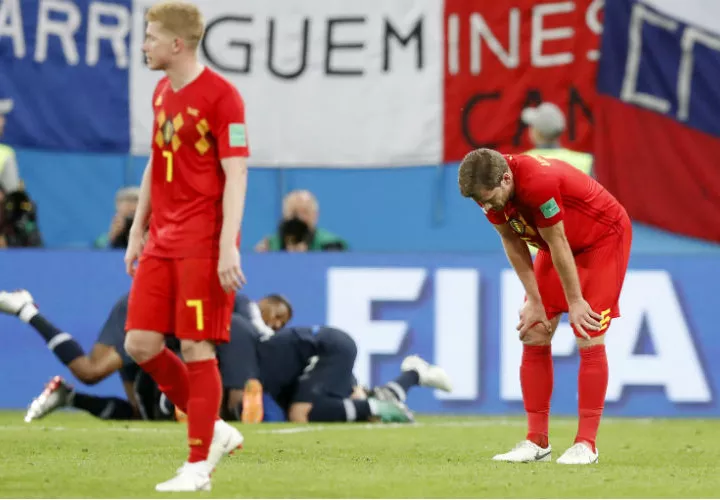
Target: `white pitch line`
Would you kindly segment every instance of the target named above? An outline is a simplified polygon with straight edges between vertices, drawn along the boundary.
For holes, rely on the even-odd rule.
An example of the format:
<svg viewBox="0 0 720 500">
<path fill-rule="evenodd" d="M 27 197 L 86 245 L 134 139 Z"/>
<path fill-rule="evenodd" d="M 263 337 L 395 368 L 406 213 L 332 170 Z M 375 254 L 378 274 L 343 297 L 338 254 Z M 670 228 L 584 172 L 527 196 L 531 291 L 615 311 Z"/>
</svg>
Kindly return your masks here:
<svg viewBox="0 0 720 500">
<path fill-rule="evenodd" d="M 109 427 L 103 428 L 99 427 L 93 428 L 71 427 L 55 426 L 46 426 L 28 425 L 24 426 L 14 425 L 7 425 L 5 426 L 0 426 L 0 432 L 5 431 L 11 432 L 24 431 L 52 431 L 75 432 L 107 431 L 112 432 L 137 432 L 141 433 L 145 432 L 158 433 L 173 433 L 184 432 L 184 428 L 171 429 L 144 427 Z"/>
<path fill-rule="evenodd" d="M 484 427 L 497 425 L 522 426 L 526 424 L 521 421 L 497 420 L 480 420 L 476 421 L 454 421 L 431 423 L 415 422 L 417 423 L 393 423 L 389 424 L 377 423 L 370 423 L 350 425 L 326 425 L 318 424 L 299 427 L 293 427 L 277 429 L 261 430 L 257 432 L 260 434 L 291 434 L 313 432 L 320 432 L 330 430 L 338 430 L 345 431 L 350 429 L 375 430 L 429 427 Z"/>
<path fill-rule="evenodd" d="M 525 420 L 491 419 L 482 419 L 480 420 L 465 420 L 432 422 L 400 423 L 385 424 L 381 423 L 365 423 L 345 424 L 341 423 L 332 425 L 318 424 L 313 424 L 275 429 L 260 429 L 256 426 L 249 427 L 245 426 L 239 427 L 243 432 L 251 434 L 278 434 L 282 435 L 330 431 L 365 430 L 379 430 L 432 427 L 439 428 L 464 428 L 499 426 L 525 427 Z M 92 428 L 36 425 L 30 424 L 24 426 L 20 425 L 0 425 L 0 432 L 37 431 L 85 432 L 104 431 L 114 432 L 175 434 L 185 432 L 185 426 L 178 426 L 174 428 L 152 427 L 116 427 L 112 426 Z M 621 418 L 608 418 L 603 420 L 603 424 L 610 425 L 630 423 L 646 425 L 655 422 L 650 418 L 627 419 Z M 551 422 L 552 426 L 576 425 L 576 419 L 564 419 Z"/>
<path fill-rule="evenodd" d="M 375 430 L 429 427 L 457 428 L 468 427 L 480 427 L 499 426 L 524 427 L 526 424 L 524 420 L 492 419 L 476 420 L 446 421 L 428 423 L 424 422 L 408 423 L 403 424 L 397 423 L 390 424 L 372 423 L 349 425 L 338 424 L 332 425 L 317 424 L 284 428 L 258 430 L 258 434 L 290 434 L 339 430 L 344 431 L 350 429 Z M 652 423 L 652 419 L 610 419 L 602 421 L 608 424 L 617 424 L 627 422 L 645 424 Z M 551 426 L 574 426 L 578 424 L 575 419 L 563 419 L 552 422 Z"/>
<path fill-rule="evenodd" d="M 258 434 L 292 434 L 312 432 L 337 431 L 343 431 L 360 429 L 365 430 L 377 430 L 428 427 L 485 427 L 497 425 L 521 426 L 526 425 L 521 421 L 515 421 L 495 419 L 490 420 L 434 422 L 430 423 L 374 423 L 338 424 L 332 425 L 314 424 L 276 429 L 264 429 L 241 427 L 242 431 Z M 29 425 L 25 426 L 13 425 L 0 426 L 0 431 L 14 432 L 19 431 L 56 431 L 79 432 L 104 431 L 117 432 L 134 432 L 175 433 L 184 432 L 184 427 L 175 429 L 142 427 L 109 427 L 103 428 L 99 427 L 93 428 Z"/>
</svg>

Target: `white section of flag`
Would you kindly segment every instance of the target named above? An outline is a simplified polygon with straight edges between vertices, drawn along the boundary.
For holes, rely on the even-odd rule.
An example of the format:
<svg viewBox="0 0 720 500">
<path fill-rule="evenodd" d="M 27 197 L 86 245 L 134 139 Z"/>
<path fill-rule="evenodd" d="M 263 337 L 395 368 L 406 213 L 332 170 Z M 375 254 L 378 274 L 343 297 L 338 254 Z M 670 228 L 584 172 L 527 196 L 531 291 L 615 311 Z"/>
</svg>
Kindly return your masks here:
<svg viewBox="0 0 720 500">
<path fill-rule="evenodd" d="M 720 1 L 716 0 L 642 0 L 643 3 L 680 21 L 706 30 L 716 34 L 720 34 Z"/>
<path fill-rule="evenodd" d="M 366 0 L 362 2 L 339 2 L 335 0 L 198 0 L 209 28 L 204 45 L 200 50 L 201 60 L 227 77 L 237 86 L 246 103 L 248 134 L 252 166 L 315 167 L 371 167 L 433 165 L 442 162 L 443 146 L 443 2 L 435 0 Z M 161 75 L 145 69 L 141 48 L 144 32 L 144 11 L 154 0 L 134 0 L 130 96 L 131 100 L 132 152 L 146 155 L 150 148 L 152 120 L 151 98 L 154 87 Z M 273 30 L 273 71 L 288 74 L 301 68 L 304 25 L 309 29 L 306 69 L 296 78 L 281 78 L 269 70 L 270 34 Z M 336 74 L 343 71 L 363 72 L 359 75 Z M 330 38 L 332 44 L 346 46 L 328 50 Z M 416 27 L 420 33 L 410 37 Z"/>
</svg>

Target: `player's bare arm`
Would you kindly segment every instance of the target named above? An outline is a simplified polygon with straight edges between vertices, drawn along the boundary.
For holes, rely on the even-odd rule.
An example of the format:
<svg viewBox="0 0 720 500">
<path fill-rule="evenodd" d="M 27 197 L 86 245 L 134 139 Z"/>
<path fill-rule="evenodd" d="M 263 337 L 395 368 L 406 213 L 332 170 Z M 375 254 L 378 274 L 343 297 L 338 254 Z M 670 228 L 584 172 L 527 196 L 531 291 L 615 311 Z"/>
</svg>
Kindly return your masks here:
<svg viewBox="0 0 720 500">
<path fill-rule="evenodd" d="M 96 343 L 93 347 L 89 356 L 85 356 L 79 357 L 71 362 L 68 367 L 73 374 L 84 383 L 88 385 L 93 385 L 102 381 L 112 374 L 120 370 L 123 366 L 123 362 L 121 357 L 114 347 L 100 343 Z"/>
<path fill-rule="evenodd" d="M 590 306 L 583 298 L 576 264 L 565 233 L 563 221 L 560 221 L 552 226 L 545 228 L 538 228 L 540 234 L 549 246 L 553 264 L 556 269 L 563 287 L 569 308 L 569 317 L 570 321 L 584 338 L 590 339 L 587 329 L 596 331 L 600 329 L 601 315 L 592 310 Z"/>
<path fill-rule="evenodd" d="M 145 233 L 151 212 L 151 203 L 150 188 L 152 172 L 152 153 L 149 160 L 142 177 L 138 202 L 132 226 L 129 233 L 128 244 L 126 251 L 125 258 L 126 270 L 129 275 L 133 276 L 135 271 L 135 263 L 140 256 L 144 245 L 145 238 Z"/>
<path fill-rule="evenodd" d="M 223 220 L 220 238 L 220 250 L 218 266 L 218 275 L 223 288 L 227 291 L 236 290 L 246 283 L 241 267 L 239 251 L 237 247 L 237 240 L 240 233 L 244 210 L 247 187 L 247 160 L 243 157 L 229 157 L 221 160 L 221 164 L 225 174 L 225 183 L 223 195 Z"/>
<path fill-rule="evenodd" d="M 522 341 L 530 329 L 535 325 L 539 323 L 543 325 L 548 333 L 552 333 L 553 327 L 546 315 L 542 302 L 529 250 L 526 243 L 506 224 L 493 224 L 500 235 L 502 243 L 509 261 L 519 278 L 526 292 L 527 299 L 520 312 L 520 320 L 516 328 L 519 332 L 519 336 Z"/>
<path fill-rule="evenodd" d="M 525 289 L 528 299 L 540 301 L 540 295 L 536 279 L 534 274 L 531 256 L 526 243 L 506 224 L 493 224 L 500 235 L 502 243 L 509 261 L 515 270 Z"/>
<path fill-rule="evenodd" d="M 238 408 L 243 401 L 244 391 L 241 389 L 230 389 L 227 398 L 226 403 L 226 407 L 229 413 L 232 414 L 236 413 Z M 240 420 L 239 415 L 235 415 L 238 420 Z"/>
</svg>

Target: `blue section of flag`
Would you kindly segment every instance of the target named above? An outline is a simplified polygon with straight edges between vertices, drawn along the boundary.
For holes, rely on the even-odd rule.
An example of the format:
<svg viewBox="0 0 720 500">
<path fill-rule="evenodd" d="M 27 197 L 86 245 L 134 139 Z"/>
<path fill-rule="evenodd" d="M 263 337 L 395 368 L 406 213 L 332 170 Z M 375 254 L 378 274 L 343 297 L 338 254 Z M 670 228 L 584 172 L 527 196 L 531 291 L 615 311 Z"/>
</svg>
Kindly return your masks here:
<svg viewBox="0 0 720 500">
<path fill-rule="evenodd" d="M 1 10 L 5 11 L 4 34 L 0 38 L 0 99 L 11 98 L 14 102 L 14 110 L 9 116 L 3 141 L 16 146 L 72 151 L 127 152 L 130 146 L 129 101 L 130 28 L 132 24 L 132 0 L 115 0 L 100 2 L 77 0 L 53 4 L 36 0 L 6 0 Z M 111 33 L 117 33 L 117 43 L 113 43 Z"/>
<path fill-rule="evenodd" d="M 649 107 L 642 103 L 634 102 L 627 94 L 623 95 L 623 87 L 632 87 L 635 95 L 646 94 L 669 104 L 668 110 L 652 109 L 688 126 L 720 137 L 720 88 L 717 84 L 720 80 L 720 19 L 717 20 L 718 28 L 717 33 L 712 33 L 676 19 L 641 2 L 633 0 L 617 0 L 605 3 L 605 16 L 601 50 L 602 54 L 598 70 L 598 91 L 642 107 Z M 702 39 L 695 42 L 690 50 L 683 51 L 683 38 L 686 42 L 694 37 Z M 640 41 L 639 51 L 634 48 L 633 39 Z M 633 67 L 637 68 L 637 77 L 633 78 Z M 689 82 L 684 91 L 682 81 Z"/>
</svg>

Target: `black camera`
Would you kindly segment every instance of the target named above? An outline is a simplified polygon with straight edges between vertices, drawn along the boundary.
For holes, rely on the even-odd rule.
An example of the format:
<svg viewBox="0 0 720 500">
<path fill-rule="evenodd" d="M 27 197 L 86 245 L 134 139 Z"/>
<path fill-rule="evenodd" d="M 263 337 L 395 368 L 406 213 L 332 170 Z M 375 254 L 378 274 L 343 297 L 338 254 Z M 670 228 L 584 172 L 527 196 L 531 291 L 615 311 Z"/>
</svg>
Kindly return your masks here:
<svg viewBox="0 0 720 500">
<path fill-rule="evenodd" d="M 127 248 L 129 240 L 129 236 L 132 225 L 133 224 L 134 216 L 129 216 L 125 218 L 123 230 L 113 239 L 109 243 L 110 247 L 116 249 L 123 249 Z"/>
<path fill-rule="evenodd" d="M 35 204 L 24 191 L 15 191 L 6 195 L 3 209 L 2 226 L 0 233 L 4 234 L 8 247 L 39 247 L 43 245 L 37 223 L 37 213 Z"/>
<path fill-rule="evenodd" d="M 288 243 L 294 245 L 305 242 L 310 248 L 313 238 L 313 232 L 307 224 L 298 218 L 290 218 L 282 221 L 279 226 L 278 231 L 282 250 L 286 250 L 286 246 Z"/>
</svg>

